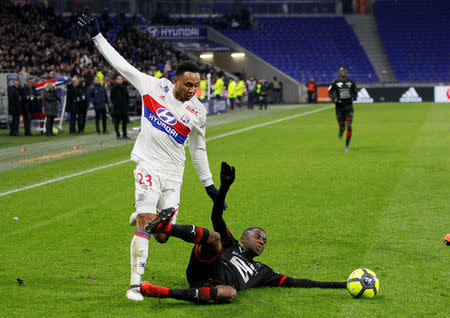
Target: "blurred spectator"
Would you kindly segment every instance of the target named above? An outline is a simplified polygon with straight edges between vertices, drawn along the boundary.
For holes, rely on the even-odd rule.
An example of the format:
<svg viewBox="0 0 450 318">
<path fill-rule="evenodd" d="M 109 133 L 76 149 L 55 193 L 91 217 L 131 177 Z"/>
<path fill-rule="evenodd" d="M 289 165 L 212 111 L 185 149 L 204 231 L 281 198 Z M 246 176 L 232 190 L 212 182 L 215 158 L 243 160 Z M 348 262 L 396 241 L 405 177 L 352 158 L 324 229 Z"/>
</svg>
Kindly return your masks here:
<svg viewBox="0 0 450 318">
<path fill-rule="evenodd" d="M 38 106 L 37 101 L 38 96 L 35 88 L 33 85 L 33 78 L 26 78 L 26 84 L 22 87 L 21 91 L 22 103 L 22 109 L 23 119 L 25 130 L 25 136 L 31 136 L 31 126 L 32 114 L 40 111 Z"/>
<path fill-rule="evenodd" d="M 53 83 L 51 82 L 47 82 L 44 87 L 42 102 L 44 110 L 46 117 L 46 128 L 45 126 L 47 136 L 54 136 L 53 131 L 54 120 L 58 113 L 58 105 L 60 101 L 60 98 Z"/>
<path fill-rule="evenodd" d="M 257 83 L 253 75 L 252 77 L 252 74 L 246 82 L 248 98 L 247 104 L 248 109 L 253 109 L 253 105 L 255 102 L 255 100 L 257 97 L 256 87 Z"/>
<path fill-rule="evenodd" d="M 281 103 L 282 101 L 282 82 L 279 80 L 278 80 L 276 76 L 274 76 L 271 85 L 274 99 L 273 97 L 274 104 L 275 103 Z"/>
<path fill-rule="evenodd" d="M 242 107 L 244 91 L 245 89 L 245 83 L 243 79 L 241 78 L 240 78 L 236 86 L 236 92 L 238 104 L 237 106 L 240 107 L 238 108 Z"/>
<path fill-rule="evenodd" d="M 257 91 L 260 107 L 259 109 L 261 110 L 264 109 L 262 108 L 267 109 L 268 103 L 268 97 L 270 88 L 270 84 L 265 79 L 261 79 L 257 85 Z"/>
<path fill-rule="evenodd" d="M 233 110 L 236 97 L 237 97 L 236 90 L 236 81 L 232 78 L 230 78 L 227 89 L 229 102 L 230 104 L 230 109 Z"/>
<path fill-rule="evenodd" d="M 10 136 L 19 136 L 19 128 L 20 116 L 22 112 L 21 109 L 21 101 L 20 84 L 19 80 L 14 80 L 11 86 L 9 86 L 7 90 L 8 96 L 8 114 L 12 116 L 12 119 L 10 125 Z"/>
<path fill-rule="evenodd" d="M 79 120 L 80 124 L 79 129 L 79 133 L 84 133 L 86 123 L 87 113 L 89 105 L 88 98 L 88 84 L 86 80 L 82 80 L 79 86 L 80 93 L 79 114 Z"/>
<path fill-rule="evenodd" d="M 220 98 L 222 95 L 223 88 L 225 84 L 224 79 L 224 73 L 220 72 L 222 73 L 218 74 L 218 78 L 216 80 L 214 88 L 214 92 L 216 96 L 216 98 Z"/>
<path fill-rule="evenodd" d="M 111 103 L 111 112 L 115 130 L 117 139 L 123 138 L 124 139 L 130 139 L 127 135 L 127 124 L 129 119 L 128 116 L 129 98 L 127 86 L 122 76 L 118 74 L 115 79 L 115 83 L 111 87 L 110 95 Z M 122 138 L 119 130 L 120 122 L 122 122 Z"/>
<path fill-rule="evenodd" d="M 68 86 L 67 92 L 66 107 L 66 112 L 70 113 L 69 126 L 69 131 L 71 135 L 77 133 L 76 127 L 76 123 L 78 123 L 78 132 L 80 132 L 81 124 L 80 108 L 81 96 L 81 91 L 79 85 L 79 80 L 77 77 L 73 77 L 72 81 Z"/>
<path fill-rule="evenodd" d="M 311 78 L 308 82 L 306 86 L 307 86 L 308 102 L 309 103 L 314 103 L 314 98 L 316 87 L 315 81 L 314 78 Z"/>
<path fill-rule="evenodd" d="M 89 88 L 88 93 L 88 98 L 89 102 L 93 104 L 95 112 L 95 116 L 96 128 L 97 134 L 101 134 L 99 124 L 100 118 L 102 121 L 103 134 L 109 134 L 107 127 L 106 117 L 107 109 L 107 105 L 109 105 L 108 98 L 106 90 L 100 83 L 100 79 L 96 76 L 94 79 L 94 85 Z"/>
</svg>

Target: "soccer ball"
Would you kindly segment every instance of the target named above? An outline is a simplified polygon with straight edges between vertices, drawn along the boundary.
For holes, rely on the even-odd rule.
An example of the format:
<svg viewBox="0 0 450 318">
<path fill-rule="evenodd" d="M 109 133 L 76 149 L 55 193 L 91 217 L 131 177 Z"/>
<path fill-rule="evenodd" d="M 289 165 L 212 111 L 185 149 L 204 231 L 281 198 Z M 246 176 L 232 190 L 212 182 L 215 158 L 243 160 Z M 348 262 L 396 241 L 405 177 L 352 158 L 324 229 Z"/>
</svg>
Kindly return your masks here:
<svg viewBox="0 0 450 318">
<path fill-rule="evenodd" d="M 347 289 L 351 295 L 355 298 L 370 298 L 374 297 L 377 293 L 379 289 L 379 282 L 378 278 L 374 272 L 368 269 L 364 268 L 359 268 L 352 272 L 349 277 L 347 281 Z"/>
<path fill-rule="evenodd" d="M 58 128 L 54 127 L 53 126 L 52 133 L 55 135 L 57 135 L 59 132 Z"/>
</svg>

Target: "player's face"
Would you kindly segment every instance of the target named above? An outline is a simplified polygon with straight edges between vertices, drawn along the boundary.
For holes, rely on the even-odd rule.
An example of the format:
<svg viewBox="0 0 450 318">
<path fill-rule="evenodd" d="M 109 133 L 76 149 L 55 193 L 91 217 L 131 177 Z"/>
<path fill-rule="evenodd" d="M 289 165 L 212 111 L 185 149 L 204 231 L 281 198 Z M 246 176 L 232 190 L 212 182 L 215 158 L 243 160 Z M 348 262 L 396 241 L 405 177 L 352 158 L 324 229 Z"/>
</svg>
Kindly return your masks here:
<svg viewBox="0 0 450 318">
<path fill-rule="evenodd" d="M 254 229 L 256 230 L 251 231 L 245 235 L 242 236 L 241 239 L 242 244 L 246 250 L 252 250 L 255 254 L 259 256 L 264 251 L 266 244 L 266 235 L 264 231 L 259 229 Z"/>
<path fill-rule="evenodd" d="M 195 94 L 200 83 L 200 73 L 186 72 L 181 75 L 175 77 L 173 81 L 175 85 L 174 88 L 174 94 L 175 98 L 182 102 L 190 100 Z"/>
<path fill-rule="evenodd" d="M 339 73 L 342 78 L 346 78 L 348 74 L 348 72 L 346 68 L 340 68 Z"/>
</svg>

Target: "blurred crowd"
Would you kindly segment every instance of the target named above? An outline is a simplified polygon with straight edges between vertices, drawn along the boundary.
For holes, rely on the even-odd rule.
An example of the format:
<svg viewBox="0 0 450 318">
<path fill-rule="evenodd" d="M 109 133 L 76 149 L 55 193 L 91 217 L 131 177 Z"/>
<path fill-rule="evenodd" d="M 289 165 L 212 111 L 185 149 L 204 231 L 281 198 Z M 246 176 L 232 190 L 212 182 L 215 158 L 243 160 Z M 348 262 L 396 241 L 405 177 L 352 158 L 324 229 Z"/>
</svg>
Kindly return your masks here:
<svg viewBox="0 0 450 318">
<path fill-rule="evenodd" d="M 152 24 L 157 25 L 185 25 L 198 24 L 210 26 L 216 29 L 222 30 L 227 29 L 242 29 L 257 28 L 258 26 L 257 21 L 253 20 L 251 14 L 247 8 L 236 9 L 232 12 L 214 16 L 210 15 L 206 18 L 198 20 L 199 19 L 186 19 L 181 16 L 174 18 L 170 16 L 170 8 L 159 7 L 151 21 Z"/>
<path fill-rule="evenodd" d="M 2 1 L 0 8 L 0 61 L 0 71 L 7 70 L 24 73 L 46 79 L 52 71 L 58 76 L 77 76 L 87 81 L 88 85 L 92 84 L 94 78 L 99 71 L 104 75 L 106 84 L 114 77 L 114 71 L 97 51 L 88 35 L 81 33 L 76 23 L 77 15 L 65 17 L 60 14 L 56 14 L 51 7 L 46 7 L 42 4 L 33 4 L 15 5 L 8 1 Z M 172 78 L 178 62 L 190 58 L 184 53 L 175 49 L 167 42 L 153 38 L 147 33 L 138 32 L 135 27 L 139 23 L 136 17 L 128 18 L 121 14 L 112 17 L 106 12 L 100 16 L 101 29 L 114 47 L 132 64 L 142 71 L 155 76 Z M 119 25 L 117 34 L 109 36 L 108 32 Z M 204 72 L 208 72 L 210 67 L 203 65 Z"/>
</svg>

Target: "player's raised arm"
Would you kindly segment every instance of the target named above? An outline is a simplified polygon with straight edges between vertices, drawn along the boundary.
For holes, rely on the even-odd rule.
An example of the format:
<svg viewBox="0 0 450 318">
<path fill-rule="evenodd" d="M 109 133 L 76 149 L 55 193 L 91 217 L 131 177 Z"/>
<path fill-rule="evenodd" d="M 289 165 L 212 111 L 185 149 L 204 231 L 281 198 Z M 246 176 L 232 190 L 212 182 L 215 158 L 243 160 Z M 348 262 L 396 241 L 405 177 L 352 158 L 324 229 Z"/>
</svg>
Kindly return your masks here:
<svg viewBox="0 0 450 318">
<path fill-rule="evenodd" d="M 213 224 L 214 230 L 220 234 L 221 238 L 222 244 L 238 244 L 237 240 L 235 240 L 227 227 L 226 223 L 223 218 L 223 212 L 225 208 L 225 198 L 228 191 L 235 178 L 235 168 L 230 166 L 226 162 L 222 162 L 221 171 L 221 185 L 216 198 L 213 208 L 211 218 Z"/>
<path fill-rule="evenodd" d="M 141 72 L 134 67 L 119 54 L 109 43 L 100 32 L 100 27 L 97 19 L 93 16 L 83 12 L 78 18 L 78 24 L 84 32 L 86 32 L 90 35 L 99 51 L 113 68 L 114 68 L 136 88 L 140 93 L 142 92 L 143 78 L 147 81 L 152 79 L 152 77 Z"/>
</svg>

